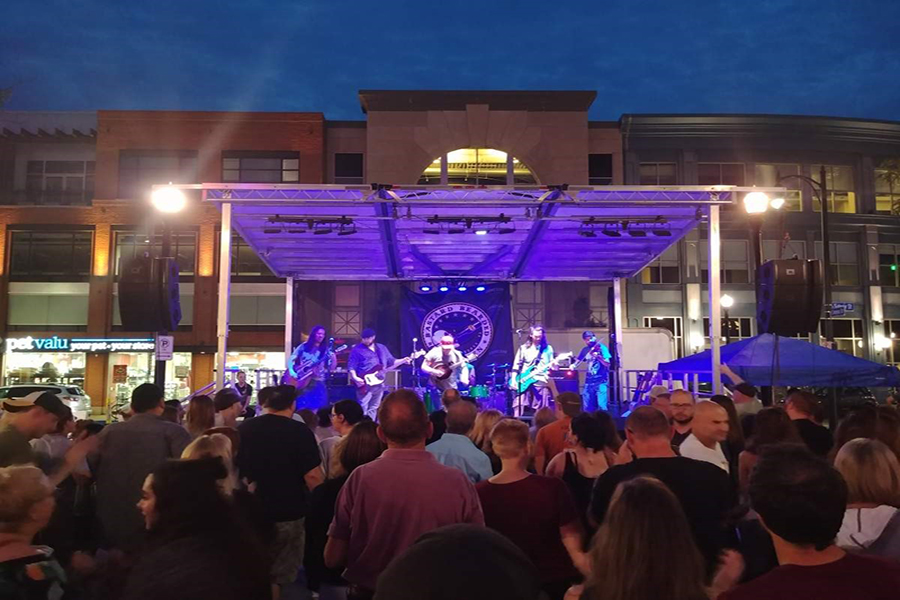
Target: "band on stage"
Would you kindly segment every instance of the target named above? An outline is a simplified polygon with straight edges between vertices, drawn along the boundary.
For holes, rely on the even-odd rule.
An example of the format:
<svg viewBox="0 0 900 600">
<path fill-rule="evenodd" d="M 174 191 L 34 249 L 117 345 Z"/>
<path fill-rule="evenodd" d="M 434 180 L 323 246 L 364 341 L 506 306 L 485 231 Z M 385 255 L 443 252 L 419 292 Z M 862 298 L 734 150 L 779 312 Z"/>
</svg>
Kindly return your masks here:
<svg viewBox="0 0 900 600">
<path fill-rule="evenodd" d="M 419 358 L 423 359 L 417 370 L 427 381 L 427 388 L 433 392 L 434 404 L 444 391 L 454 389 L 481 399 L 489 395 L 495 398 L 500 394 L 503 411 L 521 417 L 545 407 L 551 407 L 558 393 L 552 373 L 559 368 L 573 372 L 583 364 L 586 370 L 581 395 L 585 410 L 607 409 L 610 351 L 590 330 L 582 334 L 584 345 L 573 361 L 573 352 L 555 354 L 542 325 L 534 325 L 528 329 L 528 336 L 518 349 L 512 364 L 490 365 L 491 374 L 484 379 L 491 388 L 477 384 L 473 362 L 478 356 L 462 353 L 452 333 L 444 332 L 437 343 L 428 350 L 417 350 L 408 356 L 396 358 L 386 346 L 376 341 L 376 332 L 370 328 L 363 329 L 357 344 L 350 349 L 347 364 L 348 383 L 355 387 L 355 394 L 366 415 L 375 419 L 378 407 L 386 391 L 386 373 L 415 363 Z M 335 348 L 335 339 L 328 336 L 324 326 L 316 326 L 311 329 L 308 339 L 295 348 L 281 382 L 295 386 L 298 391 L 297 408 L 319 408 L 329 403 L 327 376 L 337 367 L 337 354 L 349 349 L 345 345 Z"/>
</svg>

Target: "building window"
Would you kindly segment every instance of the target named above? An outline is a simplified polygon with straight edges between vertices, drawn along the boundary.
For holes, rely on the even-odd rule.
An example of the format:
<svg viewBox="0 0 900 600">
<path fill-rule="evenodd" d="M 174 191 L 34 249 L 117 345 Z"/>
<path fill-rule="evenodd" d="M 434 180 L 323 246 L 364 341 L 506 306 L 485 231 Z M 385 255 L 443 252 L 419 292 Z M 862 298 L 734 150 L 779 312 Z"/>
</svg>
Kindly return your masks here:
<svg viewBox="0 0 900 600">
<path fill-rule="evenodd" d="M 543 288 L 541 282 L 521 282 L 513 285 L 514 326 L 518 329 L 524 329 L 537 324 L 542 324 L 544 319 Z"/>
<path fill-rule="evenodd" d="M 361 153 L 335 153 L 334 158 L 334 182 L 338 184 L 360 184 L 364 183 L 364 155 Z"/>
<path fill-rule="evenodd" d="M 447 164 L 447 184 L 456 185 L 535 185 L 537 181 L 530 169 L 522 162 L 503 151 L 484 148 L 466 148 L 449 152 L 445 157 Z M 441 184 L 441 159 L 437 158 L 425 170 L 419 180 L 418 184 Z"/>
<path fill-rule="evenodd" d="M 864 353 L 864 336 L 863 323 L 862 319 L 831 319 L 835 346 L 837 350 L 855 356 L 862 357 Z M 824 337 L 825 325 L 828 321 L 827 319 L 821 319 L 819 326 L 819 335 Z"/>
<path fill-rule="evenodd" d="M 900 174 L 897 170 L 885 169 L 875 169 L 876 212 L 886 214 L 891 214 L 896 215 L 900 214 Z"/>
<path fill-rule="evenodd" d="M 640 185 L 676 185 L 676 163 L 640 163 L 639 168 L 639 175 Z"/>
<path fill-rule="evenodd" d="M 753 337 L 752 327 L 753 317 L 730 317 L 726 320 L 723 316 L 721 323 L 721 330 L 724 343 L 730 343 Z M 703 329 L 706 349 L 711 348 L 710 333 L 710 321 L 709 317 L 703 317 Z"/>
<path fill-rule="evenodd" d="M 678 245 L 676 244 L 667 249 L 659 258 L 655 260 L 642 270 L 640 274 L 640 282 L 643 284 L 676 284 L 681 282 L 681 271 L 680 267 Z"/>
<path fill-rule="evenodd" d="M 757 163 L 754 167 L 754 185 L 762 187 L 784 187 L 789 189 L 784 195 L 785 203 L 782 210 L 793 211 L 802 211 L 802 202 L 801 181 L 796 178 L 781 179 L 787 176 L 800 174 L 800 164 L 773 164 Z"/>
<path fill-rule="evenodd" d="M 853 167 L 849 166 L 837 166 L 825 165 L 829 212 L 848 213 L 855 213 L 856 209 Z M 811 178 L 819 183 L 821 165 L 811 165 Z M 821 211 L 821 205 L 814 196 L 813 201 L 813 207 L 816 212 Z"/>
<path fill-rule="evenodd" d="M 900 264 L 900 245 L 887 244 L 883 244 L 879 246 L 879 273 L 880 285 L 885 286 L 896 287 L 900 286 L 900 270 L 897 269 Z"/>
<path fill-rule="evenodd" d="M 295 183 L 299 181 L 299 154 L 295 152 L 247 152 L 230 151 L 222 153 L 222 182 L 263 183 Z"/>
<path fill-rule="evenodd" d="M 613 177 L 612 154 L 589 154 L 589 185 L 611 185 Z"/>
<path fill-rule="evenodd" d="M 764 240 L 762 245 L 763 253 L 763 260 L 766 261 L 778 259 L 806 259 L 806 245 L 804 241 L 800 240 L 785 239 L 783 240 Z"/>
<path fill-rule="evenodd" d="M 147 234 L 127 231 L 116 232 L 115 275 L 119 277 L 122 261 L 127 261 L 148 252 L 150 256 L 157 257 L 162 255 L 162 234 L 156 234 L 152 236 Z M 172 233 L 171 251 L 177 262 L 180 276 L 193 276 L 195 271 L 196 239 L 196 233 L 190 232 Z"/>
<path fill-rule="evenodd" d="M 743 163 L 698 163 L 697 168 L 699 185 L 730 185 L 741 186 L 745 185 L 745 172 Z"/>
<path fill-rule="evenodd" d="M 858 255 L 858 244 L 854 242 L 830 242 L 831 285 L 848 286 L 860 286 Z M 822 260 L 822 242 L 816 242 L 816 257 Z"/>
<path fill-rule="evenodd" d="M 676 351 L 679 357 L 683 356 L 683 347 L 682 342 L 683 338 L 682 317 L 653 316 L 655 317 L 643 317 L 643 327 L 648 328 L 661 328 L 669 330 L 673 335 Z"/>
<path fill-rule="evenodd" d="M 151 190 L 152 185 L 170 183 L 197 183 L 197 151 L 156 151 L 122 150 L 119 155 L 119 197 L 132 199 L 145 197 Z"/>
<path fill-rule="evenodd" d="M 335 336 L 341 336 L 347 339 L 358 337 L 361 330 L 361 286 L 357 284 L 336 284 L 334 288 L 334 307 L 332 325 L 332 330 Z"/>
<path fill-rule="evenodd" d="M 900 365 L 900 320 L 885 320 L 884 325 L 884 337 L 891 343 L 885 350 L 885 360 L 886 364 L 896 366 Z"/>
<path fill-rule="evenodd" d="M 93 198 L 94 190 L 94 177 L 95 161 L 47 161 L 28 161 L 26 167 L 26 198 L 28 204 L 59 205 L 88 205 Z"/>
<path fill-rule="evenodd" d="M 232 234 L 231 274 L 234 276 L 255 277 L 275 277 L 266 265 L 253 250 L 239 235 Z"/>
<path fill-rule="evenodd" d="M 720 253 L 721 269 L 721 282 L 730 284 L 743 283 L 749 283 L 751 280 L 749 262 L 749 246 L 747 241 L 741 240 L 722 240 Z M 709 253 L 708 243 L 701 243 L 700 248 L 701 283 L 709 283 L 708 259 Z"/>
<path fill-rule="evenodd" d="M 56 232 L 30 231 L 13 231 L 10 235 L 10 255 L 9 272 L 11 281 L 87 281 L 90 275 L 91 261 L 92 233 L 88 231 Z"/>
</svg>

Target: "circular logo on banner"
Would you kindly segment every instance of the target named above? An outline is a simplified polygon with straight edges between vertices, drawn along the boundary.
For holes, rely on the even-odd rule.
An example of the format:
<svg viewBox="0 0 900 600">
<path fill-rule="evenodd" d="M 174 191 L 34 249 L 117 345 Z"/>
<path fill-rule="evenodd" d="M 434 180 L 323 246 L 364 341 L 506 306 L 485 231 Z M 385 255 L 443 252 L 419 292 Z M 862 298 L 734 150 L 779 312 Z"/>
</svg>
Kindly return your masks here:
<svg viewBox="0 0 900 600">
<path fill-rule="evenodd" d="M 424 317 L 421 328 L 422 338 L 427 348 L 439 345 L 441 337 L 447 333 L 452 334 L 458 346 L 458 350 L 464 354 L 475 354 L 477 359 L 486 353 L 492 341 L 494 333 L 493 325 L 487 313 L 479 307 L 469 303 L 457 302 L 442 305 L 432 310 Z"/>
</svg>

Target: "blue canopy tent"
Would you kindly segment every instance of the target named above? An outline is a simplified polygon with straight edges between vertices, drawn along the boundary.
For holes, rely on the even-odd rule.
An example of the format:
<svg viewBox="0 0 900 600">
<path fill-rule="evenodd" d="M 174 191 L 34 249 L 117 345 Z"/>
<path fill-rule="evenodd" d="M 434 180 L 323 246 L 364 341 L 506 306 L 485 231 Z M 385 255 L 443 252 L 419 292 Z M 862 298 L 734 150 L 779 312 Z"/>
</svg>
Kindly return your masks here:
<svg viewBox="0 0 900 600">
<path fill-rule="evenodd" d="M 802 340 L 767 334 L 761 335 L 729 344 L 721 347 L 721 361 L 747 382 L 757 386 L 869 387 L 885 387 L 900 386 L 900 371 L 896 367 L 884 365 L 856 357 Z M 699 381 L 710 382 L 712 375 L 710 368 L 711 352 L 707 350 L 697 354 L 659 365 L 659 372 L 666 373 L 690 374 L 698 377 Z"/>
</svg>

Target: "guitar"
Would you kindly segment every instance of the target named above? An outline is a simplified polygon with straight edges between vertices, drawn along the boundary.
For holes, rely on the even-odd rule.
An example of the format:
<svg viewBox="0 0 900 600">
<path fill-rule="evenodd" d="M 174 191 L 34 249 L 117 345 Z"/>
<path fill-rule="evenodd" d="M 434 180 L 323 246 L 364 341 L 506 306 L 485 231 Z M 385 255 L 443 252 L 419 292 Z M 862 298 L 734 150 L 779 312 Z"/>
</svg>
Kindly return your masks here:
<svg viewBox="0 0 900 600">
<path fill-rule="evenodd" d="M 567 352 L 559 355 L 550 361 L 550 363 L 543 365 L 533 365 L 528 367 L 523 371 L 511 382 L 511 386 L 514 390 L 516 394 L 523 394 L 551 369 L 556 367 L 558 362 L 572 357 L 573 353 Z"/>
<path fill-rule="evenodd" d="M 386 373 L 397 369 L 402 366 L 410 364 L 415 360 L 421 357 L 426 353 L 425 350 L 419 350 L 414 352 L 409 356 L 399 360 L 395 364 L 390 367 L 385 368 L 380 363 L 375 366 L 364 374 L 358 374 L 363 381 L 362 385 L 354 381 L 359 389 L 360 393 L 365 394 L 368 390 L 368 388 L 384 384 Z"/>
<path fill-rule="evenodd" d="M 289 370 L 285 372 L 281 379 L 281 385 L 292 385 L 299 390 L 305 389 L 309 383 L 313 375 L 316 368 L 321 364 L 327 361 L 332 353 L 336 355 L 348 349 L 348 345 L 344 344 L 335 349 L 330 349 L 326 352 L 318 359 L 314 361 L 304 361 L 296 369 L 297 376 L 292 376 Z"/>
<path fill-rule="evenodd" d="M 440 363 L 431 368 L 441 371 L 441 375 L 430 375 L 430 379 L 435 383 L 448 379 L 452 374 L 454 370 L 467 363 L 477 358 L 477 354 L 471 352 L 470 354 L 462 356 L 461 360 L 447 365 Z"/>
</svg>

